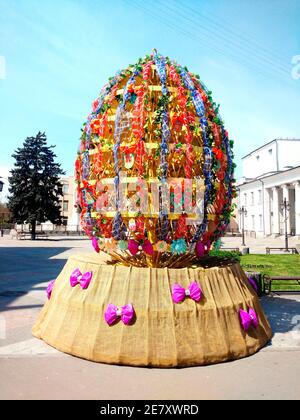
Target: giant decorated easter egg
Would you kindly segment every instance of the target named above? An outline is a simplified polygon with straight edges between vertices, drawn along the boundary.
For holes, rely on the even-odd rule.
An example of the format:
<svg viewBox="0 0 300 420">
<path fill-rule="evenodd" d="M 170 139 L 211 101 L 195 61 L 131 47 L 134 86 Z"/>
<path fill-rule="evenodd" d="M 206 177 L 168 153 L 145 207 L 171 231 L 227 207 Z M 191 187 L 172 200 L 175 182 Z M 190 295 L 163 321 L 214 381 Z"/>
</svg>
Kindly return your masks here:
<svg viewBox="0 0 300 420">
<path fill-rule="evenodd" d="M 97 252 L 101 250 L 109 254 L 120 263 L 139 266 L 180 267 L 206 255 L 215 241 L 223 235 L 230 219 L 234 189 L 232 144 L 219 113 L 219 108 L 214 102 L 211 95 L 198 76 L 166 57 L 161 56 L 154 50 L 152 54 L 116 74 L 102 89 L 98 98 L 93 102 L 91 111 L 84 126 L 76 161 L 76 178 L 78 185 L 77 203 L 81 212 L 81 224 Z"/>
</svg>

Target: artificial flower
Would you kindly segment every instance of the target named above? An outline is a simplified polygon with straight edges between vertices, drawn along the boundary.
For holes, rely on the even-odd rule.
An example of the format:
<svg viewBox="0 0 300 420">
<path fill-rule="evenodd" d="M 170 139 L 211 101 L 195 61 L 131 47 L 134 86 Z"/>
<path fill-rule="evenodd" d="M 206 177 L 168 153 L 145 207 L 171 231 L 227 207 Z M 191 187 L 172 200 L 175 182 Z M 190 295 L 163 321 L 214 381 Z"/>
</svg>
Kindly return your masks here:
<svg viewBox="0 0 300 420">
<path fill-rule="evenodd" d="M 90 126 L 92 130 L 95 134 L 98 134 L 99 132 L 100 127 L 101 123 L 101 120 L 98 118 L 91 120 Z"/>
<path fill-rule="evenodd" d="M 222 150 L 216 147 L 213 147 L 212 150 L 217 160 L 221 160 L 223 158 L 223 154 Z"/>
<path fill-rule="evenodd" d="M 168 247 L 168 246 L 167 242 L 166 242 L 162 240 L 160 241 L 158 241 L 155 246 L 158 252 L 166 252 Z"/>
<path fill-rule="evenodd" d="M 133 84 L 129 84 L 127 87 L 127 92 L 134 93 L 134 85 Z"/>
<path fill-rule="evenodd" d="M 125 240 L 119 240 L 118 242 L 118 246 L 120 250 L 125 251 L 128 247 L 128 242 Z"/>
<path fill-rule="evenodd" d="M 178 239 L 186 237 L 188 232 L 188 227 L 186 222 L 187 216 L 186 214 L 182 214 L 179 218 L 177 222 L 177 226 L 174 235 L 175 239 Z M 174 200 L 176 204 L 179 204 L 182 199 L 182 194 L 180 194 L 179 197 L 175 198 L 175 200 Z"/>
<path fill-rule="evenodd" d="M 185 239 L 181 238 L 181 239 L 174 240 L 171 245 L 171 252 L 176 255 L 182 254 L 186 252 L 187 251 L 187 247 Z"/>
<path fill-rule="evenodd" d="M 204 245 L 201 241 L 197 242 L 195 250 L 197 257 L 200 258 L 204 256 L 205 254 L 205 250 Z"/>
<path fill-rule="evenodd" d="M 116 242 L 114 238 L 111 238 L 105 241 L 105 247 L 107 251 L 114 251 L 116 248 Z"/>
<path fill-rule="evenodd" d="M 105 242 L 104 238 L 99 238 L 98 241 L 98 245 L 100 249 L 101 250 L 105 248 Z"/>
<path fill-rule="evenodd" d="M 136 224 L 135 219 L 130 219 L 129 222 L 128 227 L 130 228 L 128 229 L 134 232 L 136 229 Z"/>
<path fill-rule="evenodd" d="M 197 242 L 195 250 L 197 257 L 200 258 L 209 253 L 209 252 L 211 245 L 211 241 L 207 239 L 208 240 L 204 240 Z"/>
</svg>

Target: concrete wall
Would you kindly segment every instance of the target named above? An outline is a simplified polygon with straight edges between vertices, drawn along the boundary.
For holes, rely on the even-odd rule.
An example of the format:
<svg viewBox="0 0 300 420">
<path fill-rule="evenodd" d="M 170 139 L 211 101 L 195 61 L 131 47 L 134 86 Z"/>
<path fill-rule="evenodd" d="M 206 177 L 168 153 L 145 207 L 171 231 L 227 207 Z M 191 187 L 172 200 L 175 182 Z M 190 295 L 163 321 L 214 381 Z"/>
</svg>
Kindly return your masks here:
<svg viewBox="0 0 300 420">
<path fill-rule="evenodd" d="M 286 170 L 290 167 L 296 166 L 300 164 L 300 140 L 286 139 L 276 139 L 257 150 L 252 152 L 242 159 L 243 177 L 248 178 L 255 178 L 267 173 Z"/>
<path fill-rule="evenodd" d="M 300 141 L 286 140 L 278 140 L 278 152 L 279 170 L 283 170 L 288 169 L 288 167 L 296 166 L 300 165 Z"/>
<path fill-rule="evenodd" d="M 269 145 L 257 151 L 252 153 L 244 158 L 242 163 L 243 169 L 243 176 L 247 178 L 255 178 L 260 175 L 270 172 L 273 172 L 277 170 L 276 146 L 276 142 L 274 142 Z"/>
</svg>

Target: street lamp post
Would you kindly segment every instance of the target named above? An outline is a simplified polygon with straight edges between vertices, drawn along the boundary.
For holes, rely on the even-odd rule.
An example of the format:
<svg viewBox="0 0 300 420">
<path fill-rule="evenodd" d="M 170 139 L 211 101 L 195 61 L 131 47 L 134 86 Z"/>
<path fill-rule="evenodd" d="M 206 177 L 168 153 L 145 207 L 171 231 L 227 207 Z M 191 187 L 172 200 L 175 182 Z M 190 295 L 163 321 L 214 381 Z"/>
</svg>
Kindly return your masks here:
<svg viewBox="0 0 300 420">
<path fill-rule="evenodd" d="M 284 212 L 284 218 L 285 236 L 285 252 L 289 252 L 288 238 L 287 223 L 288 217 L 288 213 L 290 210 L 290 204 L 288 203 L 286 198 L 285 197 L 283 201 L 281 204 L 281 210 L 285 211 Z"/>
<path fill-rule="evenodd" d="M 242 229 L 242 246 L 246 246 L 245 241 L 245 234 L 244 225 L 245 227 L 244 223 L 245 221 L 244 219 L 246 215 L 247 217 L 247 211 L 245 207 L 243 205 L 239 210 L 239 214 L 241 215 Z"/>
<path fill-rule="evenodd" d="M 4 215 L 3 218 L 1 214 L 0 234 L 2 238 L 4 233 L 3 227 Z M 4 183 L 1 179 L 0 181 L 0 192 L 4 191 L 3 190 Z M 7 179 L 1 176 L 0 177 L 0 178 L 5 179 Z"/>
</svg>

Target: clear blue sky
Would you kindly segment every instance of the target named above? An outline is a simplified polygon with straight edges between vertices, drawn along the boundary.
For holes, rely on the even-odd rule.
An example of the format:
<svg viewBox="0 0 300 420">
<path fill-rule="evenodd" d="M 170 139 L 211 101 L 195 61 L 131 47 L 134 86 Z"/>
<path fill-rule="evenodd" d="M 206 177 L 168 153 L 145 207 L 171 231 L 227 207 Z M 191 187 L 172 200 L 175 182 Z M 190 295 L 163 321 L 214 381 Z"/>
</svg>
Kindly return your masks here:
<svg viewBox="0 0 300 420">
<path fill-rule="evenodd" d="M 39 130 L 46 132 L 50 144 L 56 144 L 56 153 L 67 174 L 73 174 L 73 164 L 80 135 L 80 128 L 90 110 L 90 105 L 109 76 L 148 53 L 155 47 L 161 53 L 177 61 L 199 75 L 221 105 L 220 109 L 227 129 L 235 142 L 236 161 L 238 165 L 237 176 L 241 175 L 240 158 L 250 150 L 276 137 L 300 137 L 300 79 L 292 79 L 292 57 L 300 54 L 300 0 L 179 0 L 175 1 L 111 0 L 58 0 L 0 0 L 0 65 L 6 63 L 4 71 L 0 69 L 0 171 L 12 165 L 11 155 L 27 136 L 33 135 Z"/>
</svg>

